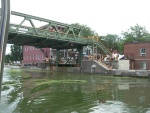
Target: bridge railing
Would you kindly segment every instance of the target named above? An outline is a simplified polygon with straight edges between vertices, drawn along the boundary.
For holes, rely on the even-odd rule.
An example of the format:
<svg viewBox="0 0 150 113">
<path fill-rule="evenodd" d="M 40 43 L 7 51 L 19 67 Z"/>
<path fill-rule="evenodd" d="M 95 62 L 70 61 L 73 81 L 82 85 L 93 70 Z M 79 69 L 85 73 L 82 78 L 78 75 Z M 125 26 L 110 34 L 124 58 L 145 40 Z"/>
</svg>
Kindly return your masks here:
<svg viewBox="0 0 150 113">
<path fill-rule="evenodd" d="M 110 52 L 106 50 L 108 49 L 102 44 L 103 43 L 97 41 L 91 37 L 85 37 L 81 36 L 82 32 L 82 29 L 74 27 L 74 26 L 58 22 L 42 18 L 34 16 L 21 13 L 12 11 L 11 12 L 12 15 L 17 17 L 21 17 L 21 21 L 17 21 L 17 19 L 16 18 L 15 22 L 20 22 L 16 24 L 10 24 L 9 31 L 9 32 L 14 33 L 28 35 L 35 36 L 43 38 L 49 38 L 59 40 L 65 40 L 76 43 L 85 44 L 91 44 L 95 43 L 99 44 L 102 49 L 103 49 L 108 53 Z M 45 23 L 39 26 L 41 27 L 36 27 L 40 25 L 36 25 L 37 23 L 35 22 L 39 21 L 37 22 L 41 22 Z M 28 22 L 29 26 L 28 28 L 28 25 L 25 25 L 25 22 Z M 1 12 L 1 8 L 0 10 Z"/>
<path fill-rule="evenodd" d="M 97 38 L 99 37 L 93 36 L 86 37 L 80 36 L 80 37 L 76 35 L 70 34 L 65 33 L 67 32 L 61 32 L 57 31 L 57 32 L 54 30 L 50 30 L 39 28 L 35 28 L 24 26 L 22 26 L 14 24 L 10 24 L 10 28 L 9 31 L 13 33 L 22 34 L 34 36 L 37 36 L 43 38 L 43 37 L 48 39 L 48 38 L 52 39 L 63 40 L 68 40 L 72 42 L 81 43 L 83 43 L 89 45 L 95 44 L 98 45 L 105 54 L 110 54 L 110 52 L 107 48 L 100 40 L 100 39 Z"/>
<path fill-rule="evenodd" d="M 15 24 L 10 24 L 9 31 L 9 32 L 13 33 L 22 34 L 36 36 L 41 37 L 54 39 L 61 40 L 67 40 L 74 41 L 80 43 L 89 43 L 93 40 L 88 39 L 88 38 L 76 35 L 65 33 L 67 32 L 62 32 L 53 30 L 49 30 L 40 28 L 34 28 L 26 26 L 22 26 Z"/>
<path fill-rule="evenodd" d="M 111 53 L 108 49 L 103 43 L 99 37 L 97 36 L 91 36 L 87 37 L 89 45 L 90 44 L 92 44 L 92 46 L 97 45 L 101 50 L 104 54 L 106 54 L 110 55 Z"/>
<path fill-rule="evenodd" d="M 47 19 L 42 18 L 30 15 L 17 12 L 13 11 L 11 11 L 11 15 L 16 17 L 20 17 L 21 21 L 18 21 L 16 18 L 15 21 L 13 23 L 15 22 L 15 24 L 11 24 L 10 27 L 10 31 L 13 32 L 19 33 L 32 34 L 41 37 L 53 38 L 57 38 L 67 40 L 69 39 L 77 41 L 87 42 L 85 38 L 81 38 L 81 34 L 82 30 L 81 28 L 78 28 L 71 25 L 66 24 L 59 22 L 54 21 Z M 41 22 L 39 23 L 45 23 L 38 27 L 37 22 L 37 21 Z M 28 20 L 28 26 L 24 25 Z M 1 8 L 0 11 L 1 13 Z M 31 27 L 26 27 L 29 26 Z"/>
</svg>

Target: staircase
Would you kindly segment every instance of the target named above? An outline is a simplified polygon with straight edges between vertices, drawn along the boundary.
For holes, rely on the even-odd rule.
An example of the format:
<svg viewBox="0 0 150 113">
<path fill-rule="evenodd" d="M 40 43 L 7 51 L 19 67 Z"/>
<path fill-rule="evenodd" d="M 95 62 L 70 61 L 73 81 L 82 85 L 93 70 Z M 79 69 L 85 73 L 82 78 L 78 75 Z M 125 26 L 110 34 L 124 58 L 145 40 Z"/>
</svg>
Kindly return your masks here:
<svg viewBox="0 0 150 113">
<path fill-rule="evenodd" d="M 100 41 L 93 40 L 95 41 L 93 43 L 99 47 L 100 47 L 101 50 L 107 55 L 111 55 L 111 53 L 105 45 Z"/>
<path fill-rule="evenodd" d="M 94 62 L 106 70 L 111 70 L 107 67 L 109 66 L 104 63 L 100 62 L 96 60 L 93 60 Z"/>
</svg>

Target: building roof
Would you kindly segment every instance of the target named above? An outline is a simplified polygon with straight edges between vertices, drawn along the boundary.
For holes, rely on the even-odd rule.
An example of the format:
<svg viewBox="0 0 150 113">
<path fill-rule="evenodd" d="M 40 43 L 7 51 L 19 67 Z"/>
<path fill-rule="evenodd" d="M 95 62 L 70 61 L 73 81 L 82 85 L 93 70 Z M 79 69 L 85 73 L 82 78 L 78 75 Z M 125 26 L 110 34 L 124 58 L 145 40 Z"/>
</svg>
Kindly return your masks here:
<svg viewBox="0 0 150 113">
<path fill-rule="evenodd" d="M 148 42 L 128 42 L 123 45 L 134 44 L 139 44 L 150 43 L 150 41 L 146 41 Z"/>
</svg>

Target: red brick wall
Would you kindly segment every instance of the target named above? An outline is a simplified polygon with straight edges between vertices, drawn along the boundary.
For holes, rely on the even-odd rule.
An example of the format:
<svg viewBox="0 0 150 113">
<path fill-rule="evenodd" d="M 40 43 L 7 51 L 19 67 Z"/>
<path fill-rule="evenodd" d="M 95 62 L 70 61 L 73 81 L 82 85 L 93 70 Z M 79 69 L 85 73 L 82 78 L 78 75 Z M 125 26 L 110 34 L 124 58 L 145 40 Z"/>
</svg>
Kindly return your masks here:
<svg viewBox="0 0 150 113">
<path fill-rule="evenodd" d="M 146 69 L 148 69 L 149 71 L 150 67 L 150 42 L 144 42 L 142 43 L 126 43 L 124 46 L 124 52 L 125 58 L 129 59 L 134 61 L 134 69 L 140 69 L 140 63 L 145 62 L 146 62 Z M 145 48 L 146 53 L 145 56 L 141 56 L 140 52 L 140 48 Z"/>
<path fill-rule="evenodd" d="M 23 46 L 23 64 L 27 64 L 38 63 L 43 62 L 43 59 L 46 57 L 45 54 L 49 57 L 50 57 L 50 48 L 42 48 L 44 52 L 45 53 L 42 52 L 40 48 L 36 48 L 32 46 Z"/>
</svg>

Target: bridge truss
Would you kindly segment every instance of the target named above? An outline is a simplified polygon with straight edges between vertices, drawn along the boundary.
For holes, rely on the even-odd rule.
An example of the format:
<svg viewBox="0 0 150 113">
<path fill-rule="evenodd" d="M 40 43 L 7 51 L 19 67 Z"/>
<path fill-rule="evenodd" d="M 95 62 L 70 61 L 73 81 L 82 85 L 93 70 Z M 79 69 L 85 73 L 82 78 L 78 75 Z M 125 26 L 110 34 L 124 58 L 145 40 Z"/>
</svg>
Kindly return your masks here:
<svg viewBox="0 0 150 113">
<path fill-rule="evenodd" d="M 104 54 L 110 54 L 109 50 L 106 47 L 101 41 L 98 37 L 94 36 L 88 37 L 83 37 L 82 34 L 82 29 L 80 28 L 75 27 L 71 25 L 65 24 L 63 23 L 50 20 L 34 16 L 13 11 L 11 11 L 11 17 L 10 22 L 8 39 L 7 43 L 9 44 L 13 44 L 21 46 L 25 45 L 37 47 L 35 48 L 51 48 L 59 50 L 68 49 L 72 49 L 77 48 L 77 49 L 80 54 L 82 53 L 83 53 L 83 47 L 89 45 L 92 47 L 93 51 L 92 50 L 92 55 L 96 54 L 98 52 L 93 50 L 95 47 L 97 51 L 98 47 Z M 82 56 L 80 55 L 80 59 L 81 59 Z M 14 21 L 13 19 L 14 17 Z"/>
</svg>

